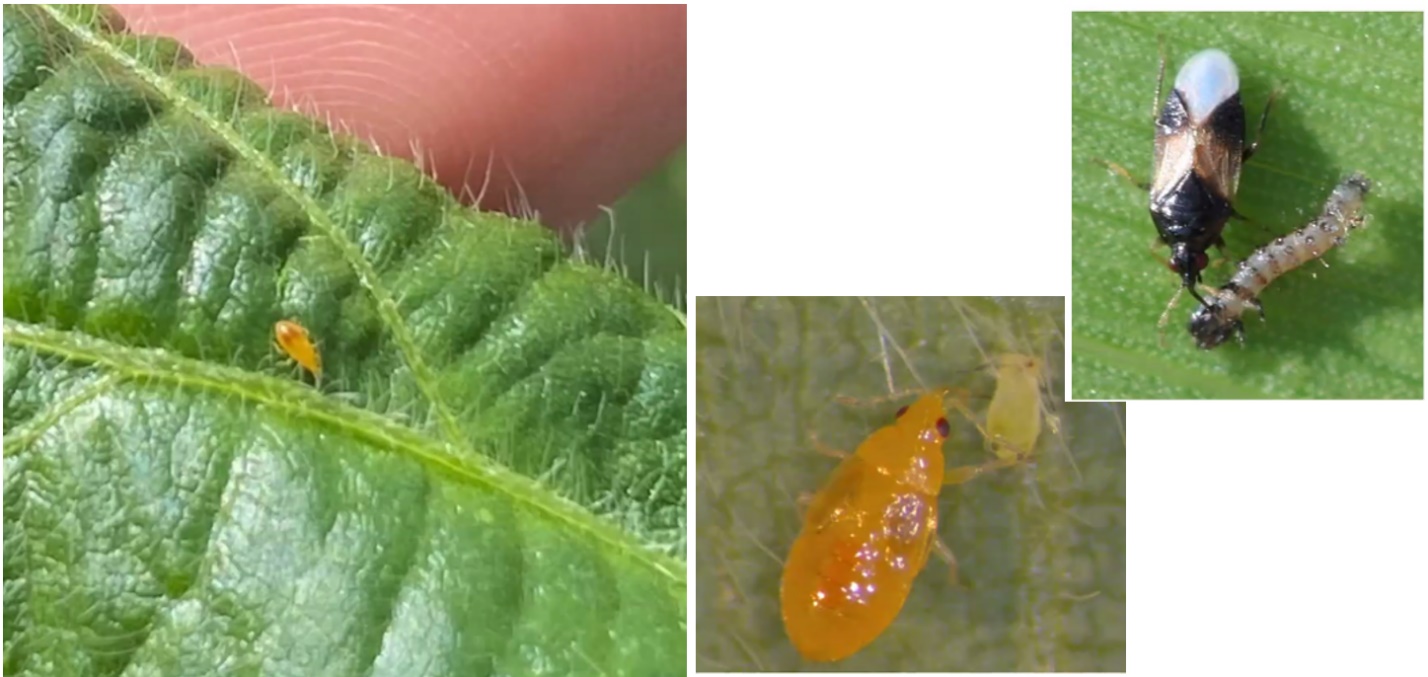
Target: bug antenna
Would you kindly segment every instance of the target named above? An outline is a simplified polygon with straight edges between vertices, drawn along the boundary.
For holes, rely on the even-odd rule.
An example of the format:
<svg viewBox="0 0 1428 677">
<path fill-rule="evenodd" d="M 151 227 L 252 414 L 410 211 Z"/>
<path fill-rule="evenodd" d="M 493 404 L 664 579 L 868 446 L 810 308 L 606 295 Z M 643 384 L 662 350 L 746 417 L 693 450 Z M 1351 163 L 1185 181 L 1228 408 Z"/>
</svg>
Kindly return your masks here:
<svg viewBox="0 0 1428 677">
<path fill-rule="evenodd" d="M 889 343 L 918 384 L 924 391 L 928 389 L 926 384 L 903 349 L 890 334 L 878 314 L 871 300 L 865 297 L 859 297 L 859 301 L 876 326 L 880 336 L 880 344 Z M 894 391 L 891 373 L 890 360 L 886 358 L 886 353 L 884 349 L 884 363 L 890 392 Z"/>
</svg>

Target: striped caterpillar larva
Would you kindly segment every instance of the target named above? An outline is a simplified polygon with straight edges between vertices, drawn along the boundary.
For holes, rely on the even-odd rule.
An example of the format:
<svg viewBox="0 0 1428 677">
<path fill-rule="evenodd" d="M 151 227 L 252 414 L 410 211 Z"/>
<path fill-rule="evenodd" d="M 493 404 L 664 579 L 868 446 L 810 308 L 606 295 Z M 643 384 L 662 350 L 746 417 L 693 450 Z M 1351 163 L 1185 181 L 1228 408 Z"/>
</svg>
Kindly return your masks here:
<svg viewBox="0 0 1428 677">
<path fill-rule="evenodd" d="M 1339 184 L 1328 199 L 1321 214 L 1309 224 L 1258 249 L 1242 262 L 1232 279 L 1209 296 L 1209 302 L 1193 312 L 1188 329 L 1201 349 L 1212 349 L 1233 336 L 1243 341 L 1241 316 L 1248 309 L 1254 309 L 1263 320 L 1263 312 L 1258 297 L 1265 287 L 1285 273 L 1322 256 L 1344 242 L 1349 233 L 1363 224 L 1364 218 L 1360 213 L 1364 199 L 1370 189 L 1370 181 L 1360 173 L 1354 173 Z"/>
</svg>

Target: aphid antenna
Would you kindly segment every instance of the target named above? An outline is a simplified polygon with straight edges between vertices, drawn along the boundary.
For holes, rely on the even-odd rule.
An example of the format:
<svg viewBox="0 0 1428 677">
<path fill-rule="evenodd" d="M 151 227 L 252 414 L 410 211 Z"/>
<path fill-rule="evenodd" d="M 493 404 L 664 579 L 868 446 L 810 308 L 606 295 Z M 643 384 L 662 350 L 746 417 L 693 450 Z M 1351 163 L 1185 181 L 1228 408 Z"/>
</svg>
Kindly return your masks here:
<svg viewBox="0 0 1428 677">
<path fill-rule="evenodd" d="M 975 333 L 971 332 L 971 322 L 959 304 L 954 302 L 953 307 L 961 316 L 968 329 L 968 333 L 981 356 L 984 363 L 976 368 L 951 372 L 957 374 L 990 369 L 995 372 L 997 364 L 983 348 Z M 1049 384 L 1043 372 L 1040 379 L 1043 391 L 1042 396 L 1038 398 L 1038 405 L 1053 433 L 1059 435 L 1059 421 L 1049 400 Z M 1051 341 L 1040 350 L 1043 369 L 1047 362 L 1047 355 L 1056 341 Z M 1052 336 L 1064 345 L 1064 338 L 1059 330 L 1053 328 Z M 1023 346 L 1012 346 L 1016 351 L 1031 354 L 1032 350 L 1023 350 Z M 988 400 L 992 397 L 980 395 L 969 399 L 982 400 Z"/>
<path fill-rule="evenodd" d="M 973 344 L 976 348 L 984 363 L 990 363 L 990 358 L 984 349 L 975 332 L 972 331 L 972 322 L 963 309 L 961 303 L 954 300 L 952 303 L 954 309 L 962 319 L 968 335 Z"/>
<path fill-rule="evenodd" d="M 1124 405 L 1124 403 L 1110 402 L 1103 402 L 1102 405 L 1108 408 L 1118 424 L 1116 430 L 1120 437 L 1123 444 L 1126 442 L 1125 425 L 1126 424 L 1122 408 L 1115 405 Z"/>
<path fill-rule="evenodd" d="M 934 388 L 930 389 L 918 388 L 916 389 L 906 389 L 893 392 L 888 395 L 863 398 L 845 395 L 836 395 L 834 399 L 839 403 L 846 406 L 863 408 L 877 406 L 892 402 L 905 400 L 926 395 L 942 393 L 945 398 L 946 388 Z"/>
</svg>

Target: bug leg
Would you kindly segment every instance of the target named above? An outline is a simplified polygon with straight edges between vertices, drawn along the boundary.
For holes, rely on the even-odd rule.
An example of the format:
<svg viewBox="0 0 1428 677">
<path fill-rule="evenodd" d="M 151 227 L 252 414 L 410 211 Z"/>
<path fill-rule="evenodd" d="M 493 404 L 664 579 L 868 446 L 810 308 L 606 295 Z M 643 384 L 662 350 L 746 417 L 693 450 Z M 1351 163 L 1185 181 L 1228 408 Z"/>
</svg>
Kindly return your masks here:
<svg viewBox="0 0 1428 677">
<path fill-rule="evenodd" d="M 966 389 L 958 388 L 950 391 L 945 399 L 945 403 L 957 411 L 974 425 L 982 436 L 989 439 L 990 437 L 986 430 L 977 419 L 975 415 L 969 408 L 970 394 Z"/>
<path fill-rule="evenodd" d="M 851 455 L 848 452 L 836 449 L 825 445 L 818 437 L 816 432 L 810 432 L 809 437 L 811 443 L 819 454 L 842 460 Z"/>
<path fill-rule="evenodd" d="M 953 586 L 959 585 L 958 580 L 958 564 L 955 555 L 949 547 L 939 538 L 934 534 L 933 543 L 933 551 L 949 566 L 949 579 Z"/>
<path fill-rule="evenodd" d="M 1282 90 L 1276 89 L 1271 92 L 1266 102 L 1256 134 L 1255 140 L 1243 151 L 1242 162 L 1247 162 L 1257 150 L 1259 144 L 1263 137 L 1264 131 L 1269 113 L 1275 100 L 1280 94 Z"/>
<path fill-rule="evenodd" d="M 1157 236 L 1151 239 L 1148 248 L 1149 254 L 1169 270 L 1174 270 L 1169 257 L 1161 253 L 1161 248 L 1167 245 Z"/>
<path fill-rule="evenodd" d="M 1119 164 L 1099 158 L 1092 158 L 1092 161 L 1105 167 L 1109 170 L 1121 176 L 1142 191 L 1149 191 L 1149 184 L 1135 178 L 1129 171 Z"/>
<path fill-rule="evenodd" d="M 1161 315 L 1158 323 L 1159 339 L 1159 344 L 1162 349 L 1166 348 L 1165 338 L 1166 330 L 1169 320 L 1170 313 L 1178 303 L 1184 291 L 1184 287 L 1181 287 L 1173 296 Z"/>
</svg>

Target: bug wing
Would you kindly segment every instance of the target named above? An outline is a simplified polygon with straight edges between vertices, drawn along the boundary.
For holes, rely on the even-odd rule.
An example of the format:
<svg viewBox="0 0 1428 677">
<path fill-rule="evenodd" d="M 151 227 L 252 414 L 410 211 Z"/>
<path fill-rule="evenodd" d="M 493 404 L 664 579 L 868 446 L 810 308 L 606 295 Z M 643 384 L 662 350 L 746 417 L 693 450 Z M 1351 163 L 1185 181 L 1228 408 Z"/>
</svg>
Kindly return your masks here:
<svg viewBox="0 0 1428 677">
<path fill-rule="evenodd" d="M 1178 134 L 1176 135 L 1162 135 L 1155 147 L 1155 161 L 1153 165 L 1154 173 L 1150 184 L 1152 199 L 1159 193 L 1177 185 L 1181 179 L 1193 170 L 1196 164 L 1195 143 L 1192 134 Z"/>
<path fill-rule="evenodd" d="M 804 528 L 790 552 L 781 583 L 781 604 L 785 628 L 792 642 L 806 659 L 821 661 L 842 660 L 873 641 L 892 622 L 903 605 L 915 576 L 925 563 L 936 526 L 936 498 L 907 493 L 906 486 L 876 471 L 863 459 L 855 456 L 844 461 L 815 499 L 805 519 Z"/>
<path fill-rule="evenodd" d="M 929 496 L 913 492 L 895 494 L 884 510 L 881 522 L 885 546 L 882 566 L 887 569 L 889 574 L 904 578 L 908 585 L 925 564 L 931 549 L 931 541 L 936 531 L 937 519 L 936 496 Z"/>
<path fill-rule="evenodd" d="M 859 487 L 865 475 L 866 461 L 855 455 L 848 457 L 837 467 L 827 483 L 814 497 L 804 518 L 804 531 L 822 531 L 852 508 L 859 494 Z"/>
<path fill-rule="evenodd" d="M 1235 197 L 1242 163 L 1243 149 L 1242 142 L 1238 139 L 1206 129 L 1199 132 L 1203 134 L 1218 136 L 1210 142 L 1196 144 L 1194 155 L 1194 162 L 1196 173 L 1211 191 L 1227 200 L 1231 200 Z"/>
</svg>

